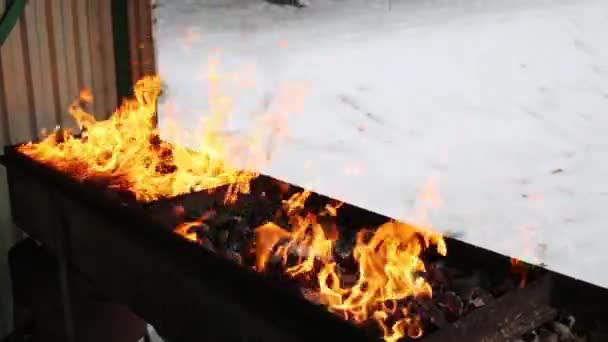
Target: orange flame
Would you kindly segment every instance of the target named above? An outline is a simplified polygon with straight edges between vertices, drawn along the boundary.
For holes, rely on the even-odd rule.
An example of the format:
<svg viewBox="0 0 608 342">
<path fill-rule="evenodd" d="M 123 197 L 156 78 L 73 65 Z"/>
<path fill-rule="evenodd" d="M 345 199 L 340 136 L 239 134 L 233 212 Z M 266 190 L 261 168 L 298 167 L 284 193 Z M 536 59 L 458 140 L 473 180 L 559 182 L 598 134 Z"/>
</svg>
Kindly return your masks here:
<svg viewBox="0 0 608 342">
<path fill-rule="evenodd" d="M 213 216 L 217 213 L 213 210 L 207 210 L 199 219 L 192 221 L 182 223 L 177 226 L 174 231 L 178 234 L 191 241 L 198 242 L 198 237 L 196 233 L 191 231 L 191 228 L 195 227 L 202 224 Z"/>
<path fill-rule="evenodd" d="M 284 202 L 284 210 L 289 216 L 289 229 L 282 228 L 274 223 L 268 223 L 256 229 L 256 270 L 263 271 L 272 256 L 279 256 L 284 266 L 288 266 L 285 271 L 289 276 L 308 275 L 316 275 L 319 287 L 320 303 L 327 306 L 330 311 L 341 314 L 345 318 L 359 323 L 372 319 L 376 321 L 383 331 L 385 341 L 394 342 L 406 336 L 413 338 L 422 336 L 423 332 L 422 321 L 415 315 L 410 313 L 404 303 L 405 299 L 421 295 L 432 296 L 431 286 L 419 274 L 425 271 L 425 266 L 420 256 L 423 250 L 434 246 L 440 254 L 447 255 L 447 249 L 442 236 L 427 229 L 393 221 L 381 225 L 375 232 L 363 230 L 358 233 L 356 244 L 353 250 L 353 257 L 358 265 L 358 276 L 354 283 L 348 284 L 339 270 L 333 256 L 333 249 L 338 236 L 335 226 L 331 226 L 328 233 L 312 213 L 303 217 L 298 214 L 311 192 L 305 191 L 294 195 Z M 335 211 L 341 204 L 328 205 L 320 215 L 335 215 Z M 297 262 L 289 261 L 289 255 L 297 255 Z M 319 267 L 315 270 L 315 262 Z"/>
<path fill-rule="evenodd" d="M 227 200 L 232 200 L 239 193 L 247 193 L 249 189 L 249 181 L 257 176 L 256 172 L 242 171 L 226 162 L 225 142 L 217 138 L 222 119 L 229 107 L 229 100 L 217 94 L 212 93 L 211 109 L 213 118 L 204 133 L 203 145 L 197 153 L 180 146 L 160 141 L 158 129 L 155 124 L 156 101 L 160 93 L 160 79 L 154 75 L 138 81 L 134 87 L 135 99 L 126 100 L 118 110 L 107 120 L 97 121 L 94 116 L 83 109 L 78 101 L 70 108 L 70 113 L 81 129 L 81 138 L 75 137 L 70 131 L 57 130 L 38 143 L 31 142 L 18 147 L 21 152 L 48 165 L 67 172 L 80 179 L 101 178 L 107 179 L 112 187 L 132 192 L 138 200 L 148 202 L 164 197 L 170 197 L 190 192 L 216 188 L 230 183 Z M 89 102 L 93 100 L 89 92 L 83 92 L 80 97 L 80 102 Z"/>
</svg>

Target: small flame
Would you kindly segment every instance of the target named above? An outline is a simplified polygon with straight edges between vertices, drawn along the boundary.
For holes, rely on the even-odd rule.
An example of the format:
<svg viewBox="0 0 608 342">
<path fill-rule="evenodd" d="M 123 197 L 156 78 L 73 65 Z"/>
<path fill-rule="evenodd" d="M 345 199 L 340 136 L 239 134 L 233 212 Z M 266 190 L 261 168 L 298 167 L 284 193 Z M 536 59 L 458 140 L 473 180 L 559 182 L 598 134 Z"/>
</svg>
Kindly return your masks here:
<svg viewBox="0 0 608 342">
<path fill-rule="evenodd" d="M 530 267 L 520 260 L 514 257 L 511 257 L 511 268 L 512 272 L 518 276 L 519 276 L 520 281 L 519 282 L 519 287 L 524 289 L 527 285 L 528 281 L 528 274 L 529 270 L 527 269 Z"/>
<path fill-rule="evenodd" d="M 198 242 L 198 237 L 195 231 L 192 231 L 191 229 L 202 224 L 206 221 L 215 216 L 216 212 L 213 210 L 208 210 L 196 220 L 182 223 L 175 228 L 174 232 L 182 236 L 188 240 L 195 242 Z"/>
</svg>

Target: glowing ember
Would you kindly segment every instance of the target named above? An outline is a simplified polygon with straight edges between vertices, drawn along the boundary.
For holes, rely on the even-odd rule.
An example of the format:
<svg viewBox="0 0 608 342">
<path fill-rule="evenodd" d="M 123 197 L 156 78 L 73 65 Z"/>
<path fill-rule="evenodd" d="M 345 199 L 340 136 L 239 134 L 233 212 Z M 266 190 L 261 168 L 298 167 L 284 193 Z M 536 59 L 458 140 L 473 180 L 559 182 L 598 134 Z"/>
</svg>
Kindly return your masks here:
<svg viewBox="0 0 608 342">
<path fill-rule="evenodd" d="M 79 179 L 103 178 L 107 180 L 111 187 L 132 192 L 138 200 L 146 202 L 157 199 L 231 184 L 226 200 L 233 200 L 238 193 L 245 193 L 249 191 L 249 181 L 258 175 L 254 172 L 242 171 L 227 163 L 225 142 L 217 138 L 218 125 L 209 125 L 204 132 L 203 146 L 196 152 L 160 140 L 158 129 L 155 124 L 156 101 L 160 93 L 160 81 L 158 77 L 145 77 L 134 86 L 135 99 L 127 100 L 108 120 L 98 121 L 81 107 L 81 103 L 92 102 L 89 92 L 83 92 L 78 100 L 69 111 L 81 129 L 80 137 L 74 136 L 71 132 L 58 129 L 40 142 L 36 143 L 31 142 L 19 147 L 19 151 L 46 164 L 69 173 Z M 214 106 L 212 111 L 213 123 L 222 122 L 221 118 L 226 115 L 225 106 Z"/>
</svg>

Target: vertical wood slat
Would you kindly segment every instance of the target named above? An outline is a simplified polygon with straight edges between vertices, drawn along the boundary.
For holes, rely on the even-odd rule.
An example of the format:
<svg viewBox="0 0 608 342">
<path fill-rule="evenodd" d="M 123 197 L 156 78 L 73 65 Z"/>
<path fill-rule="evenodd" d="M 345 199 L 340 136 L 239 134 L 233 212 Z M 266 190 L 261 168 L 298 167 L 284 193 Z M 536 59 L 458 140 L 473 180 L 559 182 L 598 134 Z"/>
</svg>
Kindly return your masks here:
<svg viewBox="0 0 608 342">
<path fill-rule="evenodd" d="M 128 35 L 130 40 L 129 47 L 132 79 L 132 84 L 135 84 L 142 76 L 140 59 L 141 61 L 139 45 L 140 47 L 140 35 L 139 12 L 138 0 L 128 1 L 128 6 L 127 10 L 128 14 Z"/>
<path fill-rule="evenodd" d="M 68 112 L 68 107 L 81 90 L 85 88 L 91 89 L 96 103 L 95 115 L 104 119 L 116 106 L 116 82 L 112 25 L 112 12 L 111 1 L 105 0 L 31 0 L 26 3 L 25 12 L 0 49 L 0 144 L 11 144 L 36 139 L 41 129 L 52 129 L 58 124 L 69 127 L 72 122 Z M 4 13 L 8 0 L 0 0 L 0 16 Z"/>
<path fill-rule="evenodd" d="M 128 2 L 128 15 L 129 39 L 131 66 L 132 82 L 134 83 L 142 77 L 146 75 L 151 75 L 157 73 L 156 65 L 154 44 L 152 22 L 152 4 L 150 0 L 133 0 Z"/>
<path fill-rule="evenodd" d="M 80 51 L 77 50 L 75 36 L 75 32 L 77 28 L 75 25 L 73 8 L 74 8 L 73 0 L 60 0 L 61 18 L 62 25 L 61 29 L 64 36 L 66 65 L 68 65 L 67 82 L 66 86 L 67 92 L 74 99 L 80 91 L 78 78 L 79 68 L 81 68 L 78 58 Z"/>
<path fill-rule="evenodd" d="M 112 1 L 103 0 L 99 2 L 99 9 L 101 40 L 101 50 L 103 57 L 103 61 L 102 65 L 105 78 L 105 82 L 103 84 L 103 92 L 105 96 L 105 109 L 104 113 L 106 118 L 107 117 L 112 114 L 117 105 L 116 72 L 114 58 L 114 48 L 112 20 Z"/>
<path fill-rule="evenodd" d="M 10 134 L 8 127 L 7 108 L 5 100 L 4 80 L 3 69 L 3 62 L 2 53 L 0 49 L 0 125 L 2 126 L 0 130 L 0 142 L 4 145 L 9 143 L 10 138 L 9 134 Z M 6 3 L 7 0 L 0 0 L 0 17 L 3 16 L 6 9 L 7 8 Z"/>
<path fill-rule="evenodd" d="M 93 67 L 91 63 L 91 47 L 89 39 L 88 22 L 88 0 L 74 0 L 73 6 L 74 18 L 74 25 L 76 28 L 74 32 L 75 38 L 76 48 L 79 53 L 80 59 L 79 57 L 81 67 L 77 71 L 79 89 L 92 89 L 92 82 L 93 76 L 92 71 Z"/>
<path fill-rule="evenodd" d="M 138 15 L 140 28 L 139 32 L 140 36 L 140 55 L 141 61 L 140 61 L 142 73 L 144 75 L 150 75 L 155 73 L 156 71 L 153 35 L 152 22 L 152 9 L 150 0 L 138 0 L 139 7 L 138 10 Z"/>
<path fill-rule="evenodd" d="M 87 5 L 88 28 L 90 47 L 91 45 L 90 54 L 93 78 L 92 79 L 92 90 L 94 97 L 93 108 L 94 114 L 98 117 L 102 117 L 105 109 L 104 102 L 104 97 L 101 95 L 103 88 L 102 84 L 104 79 L 103 70 L 101 67 L 103 62 L 103 57 L 101 53 L 101 34 L 99 20 L 99 2 L 104 0 L 88 0 Z"/>
<path fill-rule="evenodd" d="M 61 126 L 65 127 L 69 125 L 72 121 L 69 116 L 68 109 L 73 98 L 77 94 L 69 93 L 68 88 L 68 68 L 65 41 L 65 36 L 63 32 L 63 28 L 61 2 L 57 0 L 45 1 L 47 5 L 47 10 L 50 17 L 49 21 L 51 28 L 48 33 L 53 36 L 55 57 L 54 73 L 57 81 L 58 96 L 57 103 L 58 119 Z"/>
<path fill-rule="evenodd" d="M 60 78 L 59 71 L 57 67 L 58 60 L 57 59 L 57 46 L 53 20 L 52 6 L 52 2 L 44 1 L 44 3 L 40 9 L 38 19 L 40 26 L 39 33 L 41 37 L 46 37 L 48 40 L 49 52 L 48 57 L 51 86 L 53 93 L 53 108 L 52 112 L 57 126 L 62 124 L 61 92 L 60 85 Z"/>
<path fill-rule="evenodd" d="M 32 75 L 34 75 L 34 97 L 36 101 L 36 108 L 34 109 L 38 125 L 37 130 L 52 130 L 57 123 L 54 112 L 55 108 L 55 98 L 53 86 L 51 79 L 50 49 L 48 36 L 46 32 L 46 14 L 44 2 L 34 1 L 26 6 L 26 12 L 30 11 L 32 18 L 31 22 L 28 20 L 32 37 L 29 41 L 30 46 L 32 69 Z"/>
<path fill-rule="evenodd" d="M 30 116 L 30 110 L 28 100 L 27 86 L 25 77 L 26 73 L 23 56 L 24 47 L 22 25 L 24 19 L 20 18 L 10 34 L 0 49 L 0 57 L 2 61 L 2 69 L 4 98 L 7 114 L 7 122 L 10 126 L 9 133 L 9 143 L 14 143 L 20 140 L 28 140 L 31 136 L 29 116 Z"/>
</svg>

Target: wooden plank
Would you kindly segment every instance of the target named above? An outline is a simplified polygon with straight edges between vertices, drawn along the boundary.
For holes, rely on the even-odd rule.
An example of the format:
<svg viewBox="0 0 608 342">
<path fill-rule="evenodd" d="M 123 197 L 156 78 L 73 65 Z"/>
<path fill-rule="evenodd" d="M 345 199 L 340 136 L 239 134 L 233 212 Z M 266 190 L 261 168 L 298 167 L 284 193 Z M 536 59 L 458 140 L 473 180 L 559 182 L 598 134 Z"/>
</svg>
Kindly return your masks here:
<svg viewBox="0 0 608 342">
<path fill-rule="evenodd" d="M 103 0 L 88 0 L 88 5 L 87 12 L 90 48 L 90 54 L 92 70 L 92 91 L 94 99 L 93 108 L 93 114 L 98 118 L 103 118 L 105 115 L 105 109 L 103 91 L 103 85 L 105 78 L 103 72 L 103 60 L 101 40 L 102 33 L 100 29 L 99 6 L 100 1 L 105 1 Z"/>
<path fill-rule="evenodd" d="M 55 68 L 59 99 L 59 114 L 60 124 L 64 127 L 73 126 L 72 121 L 69 115 L 69 107 L 73 100 L 78 94 L 68 93 L 68 69 L 65 40 L 63 32 L 63 24 L 62 5 L 61 1 L 55 0 L 53 1 L 45 1 L 47 5 L 47 10 L 50 14 L 52 26 L 52 30 L 49 30 L 49 34 L 53 35 L 53 39 L 55 44 L 55 63 L 51 66 Z"/>
<path fill-rule="evenodd" d="M 19 25 L 21 25 L 21 38 L 23 46 L 23 60 L 25 72 L 23 76 L 25 78 L 27 105 L 29 109 L 28 113 L 31 138 L 37 140 L 39 131 L 38 132 L 36 113 L 37 105 L 36 107 L 37 102 L 34 90 L 35 78 L 38 76 L 34 74 L 37 70 L 38 65 L 36 49 L 37 41 L 36 30 L 29 24 L 35 22 L 31 6 L 27 3 L 21 17 Z M 33 44 L 30 39 L 34 40 Z M 32 46 L 34 50 L 30 49 Z"/>
<path fill-rule="evenodd" d="M 0 132 L 0 144 L 4 145 L 8 144 L 10 140 L 10 135 L 8 121 L 8 117 L 5 96 L 5 84 L 3 72 L 3 54 L 1 49 L 0 51 L 0 123 L 1 127 Z M 4 14 L 6 7 L 6 0 L 0 0 L 0 14 Z"/>
<path fill-rule="evenodd" d="M 138 0 L 139 9 L 138 10 L 139 25 L 140 27 L 139 31 L 140 47 L 140 58 L 141 68 L 143 75 L 151 75 L 156 73 L 154 43 L 152 25 L 152 9 L 150 0 Z"/>
<path fill-rule="evenodd" d="M 139 30 L 140 28 L 138 10 L 139 12 L 138 0 L 128 1 L 128 29 L 130 52 L 130 56 L 132 80 L 132 84 L 134 84 L 140 79 L 142 74 L 141 70 L 140 61 L 140 51 L 139 47 L 140 41 L 140 35 Z"/>
<path fill-rule="evenodd" d="M 40 2 L 29 2 L 26 6 L 24 15 L 26 23 L 28 55 L 29 55 L 28 67 L 30 72 L 30 83 L 27 87 L 31 87 L 29 91 L 32 103 L 32 112 L 36 126 L 35 128 L 36 138 L 42 129 L 51 129 L 55 126 L 53 111 L 52 93 L 48 83 L 48 71 L 43 67 L 41 49 L 49 47 L 47 43 L 45 47 L 40 43 L 37 26 L 37 11 L 36 7 L 40 7 Z"/>
<path fill-rule="evenodd" d="M 50 79 L 52 83 L 53 97 L 54 108 L 53 109 L 53 113 L 55 120 L 58 125 L 62 125 L 62 105 L 61 96 L 62 94 L 60 90 L 59 79 L 57 64 L 57 54 L 56 38 L 54 30 L 52 7 L 52 2 L 44 1 L 44 8 L 42 8 L 37 19 L 45 26 L 39 30 L 39 37 L 46 37 L 48 41 L 49 51 L 49 64 L 48 66 L 50 74 Z"/>
<path fill-rule="evenodd" d="M 36 59 L 38 74 L 36 78 L 34 94 L 37 100 L 38 105 L 35 111 L 39 131 L 41 129 L 52 130 L 58 123 L 56 116 L 56 111 L 57 107 L 55 103 L 56 96 L 51 73 L 51 53 L 47 28 L 47 17 L 44 2 L 36 1 L 31 1 L 28 5 L 31 9 L 35 20 L 29 22 L 29 25 L 35 33 L 30 48 L 32 52 L 32 65 Z M 38 54 L 37 59 L 34 55 L 34 51 Z"/>
<path fill-rule="evenodd" d="M 74 0 L 60 0 L 62 29 L 64 38 L 65 48 L 65 55 L 67 67 L 67 79 L 66 88 L 72 102 L 78 95 L 80 90 L 79 85 L 78 74 L 80 66 L 77 61 L 77 55 L 81 52 L 77 50 L 75 38 L 76 27 L 74 17 Z M 76 126 L 73 119 L 69 118 L 71 125 Z"/>
<path fill-rule="evenodd" d="M 103 91 L 105 95 L 105 117 L 107 117 L 116 109 L 117 105 L 116 73 L 114 55 L 114 48 L 112 24 L 112 1 L 100 1 L 99 13 L 102 37 L 101 41 L 102 45 L 103 65 L 103 73 L 105 77 L 103 87 Z"/>
<path fill-rule="evenodd" d="M 26 73 L 23 55 L 23 47 L 22 20 L 20 19 L 1 48 L 2 61 L 3 67 L 3 81 L 5 85 L 5 92 L 6 110 L 8 114 L 8 122 L 10 126 L 10 143 L 14 143 L 26 141 L 31 139 L 30 112 L 27 96 Z"/>
<path fill-rule="evenodd" d="M 510 341 L 519 333 L 523 333 L 534 328 L 531 323 L 541 324 L 550 319 L 556 313 L 550 306 L 552 298 L 553 281 L 550 273 L 542 276 L 525 288 L 512 290 L 494 301 L 468 314 L 452 324 L 448 325 L 429 335 L 424 338 L 424 342 L 458 342 L 465 341 L 496 342 L 505 342 Z M 524 322 L 520 318 L 525 318 Z"/>
<path fill-rule="evenodd" d="M 92 89 L 92 69 L 90 53 L 91 49 L 90 48 L 87 11 L 89 0 L 74 0 L 73 4 L 74 22 L 75 29 L 74 34 L 76 51 L 78 51 L 77 58 L 77 73 L 79 89 Z"/>
</svg>

